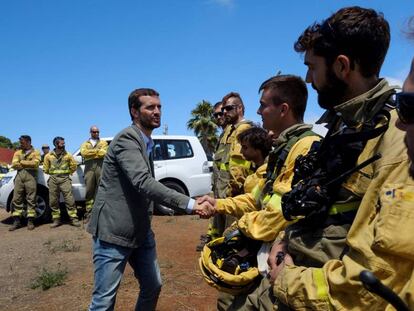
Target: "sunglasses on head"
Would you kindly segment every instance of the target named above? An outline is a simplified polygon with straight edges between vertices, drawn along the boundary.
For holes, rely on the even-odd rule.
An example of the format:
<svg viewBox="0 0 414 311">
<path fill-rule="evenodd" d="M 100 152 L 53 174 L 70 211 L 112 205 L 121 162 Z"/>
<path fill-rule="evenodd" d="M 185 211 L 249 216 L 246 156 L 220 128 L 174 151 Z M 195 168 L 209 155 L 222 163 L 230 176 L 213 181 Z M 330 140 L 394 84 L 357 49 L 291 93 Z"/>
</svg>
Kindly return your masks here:
<svg viewBox="0 0 414 311">
<path fill-rule="evenodd" d="M 396 107 L 399 118 L 402 123 L 407 124 L 413 124 L 414 122 L 414 92 L 401 92 L 397 94 L 396 95 Z"/>
<path fill-rule="evenodd" d="M 224 113 L 224 111 L 228 111 L 227 112 L 232 110 L 236 108 L 236 105 L 229 105 L 227 106 L 223 106 L 221 109 L 222 113 Z"/>
<path fill-rule="evenodd" d="M 222 117 L 223 115 L 223 113 L 221 112 L 214 112 L 213 115 L 213 117 L 217 119 L 218 117 Z"/>
</svg>

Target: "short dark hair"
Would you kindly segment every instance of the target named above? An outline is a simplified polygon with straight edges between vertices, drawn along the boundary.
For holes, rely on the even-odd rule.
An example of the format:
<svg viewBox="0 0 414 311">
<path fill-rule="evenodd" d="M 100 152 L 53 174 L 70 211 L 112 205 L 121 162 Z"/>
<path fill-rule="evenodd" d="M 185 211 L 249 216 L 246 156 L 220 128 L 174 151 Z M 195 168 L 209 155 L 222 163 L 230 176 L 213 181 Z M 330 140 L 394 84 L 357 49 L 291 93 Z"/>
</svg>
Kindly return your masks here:
<svg viewBox="0 0 414 311">
<path fill-rule="evenodd" d="M 382 13 L 379 13 L 374 10 L 355 6 L 350 7 L 342 8 L 321 23 L 316 23 L 310 26 L 303 32 L 294 45 L 295 51 L 303 53 L 308 50 L 312 50 L 317 55 L 325 58 L 328 66 L 332 65 L 337 56 L 343 54 L 350 58 L 352 70 L 356 64 L 360 65 L 360 73 L 365 77 L 378 76 L 390 43 L 390 28 Z"/>
<path fill-rule="evenodd" d="M 58 141 L 62 141 L 66 140 L 64 138 L 60 136 L 56 136 L 53 140 L 53 145 L 56 147 Z"/>
<path fill-rule="evenodd" d="M 273 104 L 275 105 L 286 102 L 289 106 L 292 111 L 295 118 L 300 121 L 303 121 L 304 115 L 306 108 L 307 103 L 308 93 L 306 85 L 304 81 L 301 77 L 294 75 L 278 75 L 270 78 L 262 83 L 259 89 L 259 93 L 264 90 L 270 89 L 271 90 L 276 90 L 277 92 L 273 92 Z"/>
<path fill-rule="evenodd" d="M 235 92 L 231 92 L 227 94 L 223 97 L 223 98 L 221 102 L 224 105 L 228 99 L 232 98 L 233 97 L 237 98 L 242 108 L 242 109 L 243 114 L 245 110 L 244 104 L 241 97 L 239 93 Z"/>
<path fill-rule="evenodd" d="M 133 117 L 131 113 L 131 109 L 132 107 L 138 110 L 142 104 L 139 99 L 139 97 L 144 96 L 159 96 L 159 93 L 153 89 L 149 88 L 139 88 L 131 92 L 128 98 L 128 105 L 129 111 L 131 118 L 133 121 Z"/>
<path fill-rule="evenodd" d="M 246 142 L 250 144 L 253 148 L 261 151 L 263 157 L 266 157 L 269 153 L 272 147 L 272 141 L 267 132 L 264 128 L 254 126 L 247 129 L 239 134 L 237 138 L 240 143 Z"/>
<path fill-rule="evenodd" d="M 214 103 L 213 109 L 217 109 L 221 104 L 222 106 L 222 101 L 217 102 L 215 105 Z"/>
<path fill-rule="evenodd" d="M 21 135 L 19 138 L 19 140 L 24 140 L 30 142 L 31 142 L 31 137 L 28 135 Z"/>
</svg>

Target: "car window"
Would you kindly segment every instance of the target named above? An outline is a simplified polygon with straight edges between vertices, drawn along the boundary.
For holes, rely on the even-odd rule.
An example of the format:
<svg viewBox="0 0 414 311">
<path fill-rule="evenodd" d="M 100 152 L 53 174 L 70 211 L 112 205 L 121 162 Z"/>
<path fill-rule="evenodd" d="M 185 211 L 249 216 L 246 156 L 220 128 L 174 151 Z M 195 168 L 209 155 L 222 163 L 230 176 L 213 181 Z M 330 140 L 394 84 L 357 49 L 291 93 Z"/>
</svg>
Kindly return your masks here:
<svg viewBox="0 0 414 311">
<path fill-rule="evenodd" d="M 166 160 L 186 158 L 193 157 L 194 153 L 190 143 L 188 140 L 174 140 L 171 139 L 167 140 L 154 140 L 154 144 L 153 153 L 154 160 Z"/>
<path fill-rule="evenodd" d="M 159 160 L 163 160 L 162 150 L 162 146 L 161 141 L 154 141 L 153 154 L 153 159 L 154 161 Z"/>
<path fill-rule="evenodd" d="M 167 140 L 166 142 L 167 154 L 167 159 L 173 159 L 184 158 L 193 157 L 193 151 L 189 142 L 190 141 L 184 140 Z"/>
</svg>

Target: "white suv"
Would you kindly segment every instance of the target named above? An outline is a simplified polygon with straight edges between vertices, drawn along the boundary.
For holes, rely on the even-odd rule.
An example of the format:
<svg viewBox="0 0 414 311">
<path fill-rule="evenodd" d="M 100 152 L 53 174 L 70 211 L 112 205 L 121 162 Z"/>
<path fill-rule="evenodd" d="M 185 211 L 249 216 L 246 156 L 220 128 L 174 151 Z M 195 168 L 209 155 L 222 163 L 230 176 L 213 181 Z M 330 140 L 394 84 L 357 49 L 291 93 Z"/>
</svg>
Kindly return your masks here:
<svg viewBox="0 0 414 311">
<path fill-rule="evenodd" d="M 155 178 L 166 186 L 191 197 L 207 194 L 211 191 L 211 164 L 207 159 L 206 155 L 198 139 L 193 136 L 159 135 L 152 136 L 155 144 L 153 151 L 154 160 Z M 39 167 L 38 176 L 36 218 L 46 221 L 50 219 L 50 210 L 48 202 L 48 191 L 47 182 L 49 175 L 43 173 L 42 169 Z M 72 188 L 75 200 L 78 205 L 83 205 L 85 200 L 85 184 L 83 171 L 84 167 L 79 149 L 73 155 L 75 159 L 79 164 L 76 172 L 71 176 L 72 180 Z M 13 195 L 14 185 L 13 181 L 17 171 L 9 171 L 0 182 L 0 207 L 4 208 L 8 211 L 11 211 L 11 202 Z M 174 211 L 164 206 L 157 206 L 156 213 L 174 215 Z M 102 138 L 109 143 L 113 138 Z"/>
</svg>

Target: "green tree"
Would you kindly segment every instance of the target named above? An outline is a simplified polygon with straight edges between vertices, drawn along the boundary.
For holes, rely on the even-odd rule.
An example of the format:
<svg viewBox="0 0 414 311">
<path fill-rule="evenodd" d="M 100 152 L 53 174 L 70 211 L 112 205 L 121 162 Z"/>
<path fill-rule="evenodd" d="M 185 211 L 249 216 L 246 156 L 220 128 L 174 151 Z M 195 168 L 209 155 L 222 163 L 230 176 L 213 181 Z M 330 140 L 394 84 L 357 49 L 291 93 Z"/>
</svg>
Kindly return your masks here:
<svg viewBox="0 0 414 311">
<path fill-rule="evenodd" d="M 20 142 L 18 141 L 16 142 L 15 142 L 11 145 L 13 145 L 12 149 L 18 150 L 16 149 L 20 148 Z"/>
<path fill-rule="evenodd" d="M 212 120 L 213 107 L 210 102 L 203 100 L 197 104 L 196 108 L 191 111 L 191 117 L 187 124 L 187 128 L 193 130 L 196 135 L 200 141 L 205 151 L 208 155 L 212 155 L 215 150 L 216 145 L 218 140 L 217 131 L 217 127 L 216 123 Z"/>
<path fill-rule="evenodd" d="M 0 147 L 11 149 L 13 149 L 13 144 L 10 139 L 4 136 L 0 136 Z"/>
</svg>

